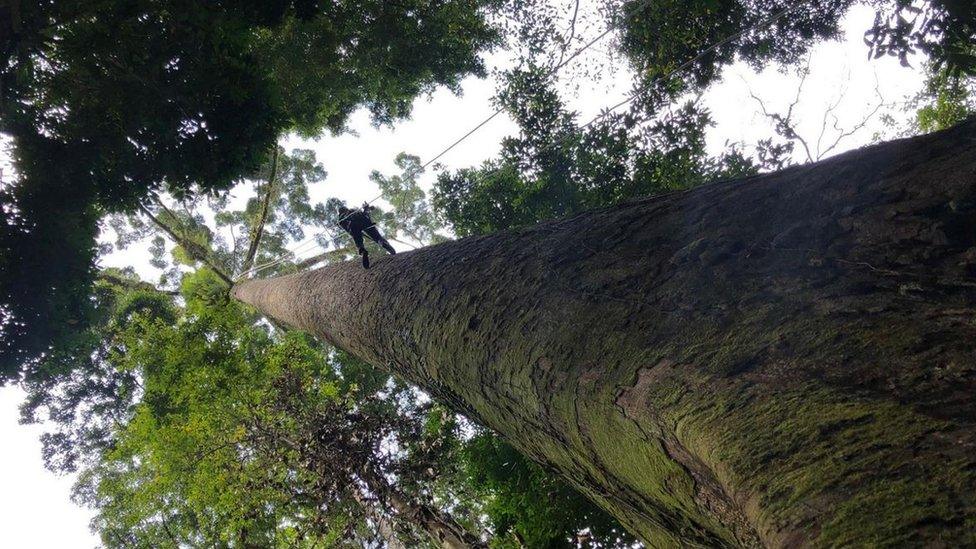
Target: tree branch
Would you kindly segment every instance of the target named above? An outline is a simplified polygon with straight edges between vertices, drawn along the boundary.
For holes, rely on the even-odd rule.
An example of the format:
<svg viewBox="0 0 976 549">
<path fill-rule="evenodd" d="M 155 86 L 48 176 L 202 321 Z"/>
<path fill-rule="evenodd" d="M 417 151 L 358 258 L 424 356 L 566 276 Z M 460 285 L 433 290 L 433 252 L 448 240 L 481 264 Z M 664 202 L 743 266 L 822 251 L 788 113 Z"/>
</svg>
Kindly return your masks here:
<svg viewBox="0 0 976 549">
<path fill-rule="evenodd" d="M 251 239 L 249 247 L 241 268 L 241 273 L 246 273 L 252 266 L 257 253 L 267 219 L 276 189 L 275 184 L 277 175 L 279 150 L 276 143 L 274 150 L 269 178 L 268 177 L 267 191 L 263 200 L 260 215 L 258 221 L 251 231 Z"/>
<path fill-rule="evenodd" d="M 179 295 L 179 292 L 168 290 L 161 290 L 149 282 L 138 280 L 133 280 L 120 277 L 101 271 L 95 278 L 130 290 L 150 290 L 173 296 Z"/>
<path fill-rule="evenodd" d="M 819 156 L 823 157 L 838 146 L 842 140 L 852 135 L 865 127 L 867 124 L 885 105 L 884 97 L 880 90 L 880 86 L 876 81 L 875 93 L 878 98 L 878 102 L 873 109 L 866 114 L 862 119 L 849 130 L 845 131 L 839 125 L 839 121 L 835 115 L 833 126 L 839 133 L 837 137 L 832 144 L 823 151 Z"/>
<path fill-rule="evenodd" d="M 575 37 L 576 31 L 576 24 L 578 16 L 580 2 L 577 0 L 575 2 L 574 9 L 570 24 L 569 30 L 563 39 L 563 43 L 558 61 L 554 66 L 558 67 L 562 65 L 566 53 L 572 42 Z"/>
<path fill-rule="evenodd" d="M 821 160 L 840 145 L 842 141 L 863 129 L 877 114 L 886 104 L 879 85 L 876 80 L 875 93 L 879 101 L 867 114 L 851 127 L 845 130 L 841 125 L 838 117 L 835 113 L 845 98 L 846 92 L 846 86 L 842 88 L 834 101 L 827 104 L 824 112 L 819 134 L 816 139 L 814 146 L 797 131 L 797 122 L 793 119 L 795 107 L 799 104 L 805 82 L 809 73 L 809 60 L 808 67 L 803 70 L 801 79 L 797 88 L 796 95 L 784 114 L 769 111 L 763 99 L 758 96 L 749 88 L 749 94 L 758 103 L 762 115 L 774 122 L 774 131 L 781 137 L 789 141 L 798 143 L 802 146 L 808 162 L 815 162 Z M 837 134 L 830 137 L 826 136 L 831 128 Z M 825 137 L 830 144 L 824 148 Z"/>
<path fill-rule="evenodd" d="M 808 143 L 795 129 L 795 123 L 793 119 L 794 109 L 799 103 L 804 85 L 809 74 L 809 58 L 808 65 L 801 72 L 801 79 L 799 83 L 795 97 L 788 107 L 785 116 L 775 112 L 769 112 L 764 101 L 759 97 L 749 87 L 749 94 L 759 105 L 763 115 L 771 120 L 775 123 L 775 130 L 777 134 L 789 140 L 799 142 L 803 148 L 809 162 L 813 162 L 817 159 L 812 152 Z"/>
<path fill-rule="evenodd" d="M 156 225 L 169 235 L 175 242 L 183 247 L 192 258 L 203 263 L 209 268 L 230 287 L 234 285 L 233 280 L 221 269 L 214 264 L 207 255 L 206 250 L 199 250 L 199 245 L 180 235 L 171 227 L 166 224 L 162 221 L 147 208 L 143 204 L 139 204 L 139 209 L 143 213 Z M 163 203 L 157 199 L 156 202 L 168 212 L 170 212 Z"/>
</svg>

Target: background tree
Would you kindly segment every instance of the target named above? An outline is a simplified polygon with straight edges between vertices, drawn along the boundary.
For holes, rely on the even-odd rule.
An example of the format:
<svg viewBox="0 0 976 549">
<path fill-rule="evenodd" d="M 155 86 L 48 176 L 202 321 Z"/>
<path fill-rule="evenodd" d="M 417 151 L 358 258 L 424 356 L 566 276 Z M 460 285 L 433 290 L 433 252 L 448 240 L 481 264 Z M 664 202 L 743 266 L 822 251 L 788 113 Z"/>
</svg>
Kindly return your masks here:
<svg viewBox="0 0 976 549">
<path fill-rule="evenodd" d="M 455 89 L 463 75 L 485 73 L 479 54 L 497 42 L 498 35 L 485 19 L 496 2 L 421 0 L 405 2 L 227 2 L 86 0 L 81 2 L 13 2 L 7 10 L 0 39 L 0 131 L 13 138 L 17 180 L 0 190 L 4 216 L 0 240 L 2 324 L 0 370 L 5 378 L 15 377 L 20 364 L 38 355 L 92 315 L 84 290 L 94 277 L 95 237 L 98 219 L 107 212 L 132 212 L 162 189 L 179 201 L 191 194 L 209 194 L 226 189 L 267 160 L 278 136 L 291 129 L 310 135 L 323 130 L 342 131 L 348 114 L 360 105 L 368 108 L 377 123 L 388 123 L 407 114 L 413 98 L 442 84 Z"/>
<path fill-rule="evenodd" d="M 488 233 L 504 229 L 527 226 L 548 219 L 645 195 L 694 186 L 712 180 L 754 173 L 760 168 L 734 147 L 717 157 L 710 157 L 705 151 L 705 131 L 711 122 L 707 111 L 691 101 L 661 114 L 633 113 L 608 116 L 585 128 L 576 121 L 576 114 L 568 111 L 551 83 L 539 69 L 510 72 L 497 100 L 519 125 L 520 135 L 504 138 L 499 158 L 485 163 L 482 167 L 441 174 L 436 185 L 433 199 L 436 210 L 459 236 Z"/>
<path fill-rule="evenodd" d="M 976 76 L 969 77 L 954 75 L 943 69 L 938 69 L 933 65 L 929 65 L 925 88 L 909 104 L 909 108 L 917 109 L 915 119 L 909 129 L 915 133 L 922 133 L 946 129 L 961 122 L 976 112 Z"/>
<path fill-rule="evenodd" d="M 976 77 L 959 74 L 953 74 L 944 68 L 939 68 L 933 63 L 926 63 L 924 85 L 919 92 L 898 103 L 896 108 L 881 115 L 882 129 L 876 132 L 875 137 L 876 141 L 892 137 L 906 137 L 950 128 L 976 113 Z M 907 117 L 907 120 L 898 120 Z"/>
<path fill-rule="evenodd" d="M 851 6 L 862 2 L 876 8 L 877 16 L 871 28 L 865 30 L 865 41 L 872 56 L 896 55 L 904 64 L 916 52 L 922 53 L 955 74 L 972 74 L 976 69 L 976 60 L 971 53 L 971 45 L 976 34 L 976 10 L 970 2 L 954 0 L 933 0 L 917 3 L 900 0 L 817 0 L 806 2 L 737 0 L 728 2 L 709 0 L 682 2 L 667 0 L 651 2 L 645 6 L 640 0 L 631 0 L 620 5 L 614 12 L 618 18 L 635 9 L 641 9 L 641 16 L 626 19 L 620 46 L 644 86 L 658 87 L 656 80 L 672 68 L 704 52 L 681 77 L 685 84 L 699 89 L 717 79 L 721 68 L 740 58 L 758 67 L 772 62 L 791 64 L 799 62 L 814 42 L 838 37 L 840 20 Z M 774 17 L 771 25 L 762 24 Z"/>
<path fill-rule="evenodd" d="M 451 547 L 477 545 L 477 540 L 439 510 L 402 495 L 386 475 L 395 473 L 399 456 L 383 447 L 399 435 L 413 435 L 411 423 L 374 394 L 382 387 L 362 387 L 350 380 L 351 368 L 342 376 L 334 361 L 319 345 L 297 333 L 275 338 L 254 328 L 254 321 L 232 302 L 213 303 L 212 297 L 223 293 L 222 283 L 205 270 L 184 279 L 185 310 L 173 308 L 161 318 L 152 311 L 136 309 L 114 333 L 113 344 L 119 348 L 108 359 L 114 369 L 133 373 L 139 380 L 140 393 L 129 402 L 128 418 L 114 429 L 114 439 L 101 452 L 90 456 L 76 491 L 80 499 L 100 510 L 95 522 L 107 546 L 152 545 L 169 547 L 218 543 L 248 546 L 318 545 L 359 539 L 372 540 L 380 530 L 371 522 L 374 513 L 395 523 L 403 540 L 446 540 Z"/>
</svg>

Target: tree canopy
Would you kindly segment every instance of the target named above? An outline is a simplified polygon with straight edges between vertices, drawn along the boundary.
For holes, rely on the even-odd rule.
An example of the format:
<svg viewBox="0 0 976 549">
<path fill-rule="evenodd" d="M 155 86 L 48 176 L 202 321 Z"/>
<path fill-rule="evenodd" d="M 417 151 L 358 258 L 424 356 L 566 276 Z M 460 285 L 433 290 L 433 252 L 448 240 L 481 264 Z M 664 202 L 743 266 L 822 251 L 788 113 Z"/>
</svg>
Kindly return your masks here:
<svg viewBox="0 0 976 549">
<path fill-rule="evenodd" d="M 669 71 L 701 54 L 680 77 L 689 86 L 700 87 L 712 83 L 720 74 L 720 69 L 740 58 L 758 67 L 771 62 L 796 63 L 817 41 L 839 37 L 841 19 L 854 4 L 868 4 L 877 10 L 873 26 L 864 30 L 864 41 L 872 57 L 895 56 L 907 65 L 910 55 L 920 53 L 955 75 L 976 75 L 976 58 L 973 54 L 973 40 L 976 35 L 976 7 L 966 0 L 935 0 L 919 3 L 902 0 L 814 0 L 805 2 L 738 0 L 655 1 L 629 0 L 615 10 L 616 17 L 623 18 L 630 12 L 641 15 L 624 19 L 624 31 L 620 46 L 638 76 L 639 85 L 650 87 Z"/>
<path fill-rule="evenodd" d="M 267 160 L 279 135 L 290 130 L 312 135 L 324 130 L 341 131 L 351 111 L 364 105 L 379 125 L 407 116 L 413 98 L 440 85 L 455 89 L 463 76 L 485 74 L 480 54 L 500 39 L 487 19 L 496 2 L 424 0 L 401 2 L 227 2 L 90 0 L 79 2 L 12 2 L 0 33 L 0 131 L 12 137 L 17 178 L 2 188 L 4 223 L 0 241 L 2 323 L 0 369 L 6 379 L 16 375 L 18 364 L 43 352 L 64 333 L 63 326 L 86 323 L 91 312 L 84 290 L 91 283 L 98 218 L 105 212 L 130 212 L 162 190 L 177 198 L 221 192 Z"/>
<path fill-rule="evenodd" d="M 643 112 L 611 115 L 588 127 L 583 127 L 575 113 L 568 111 L 558 93 L 538 68 L 510 73 L 497 100 L 519 125 L 519 134 L 503 139 L 500 157 L 480 167 L 441 174 L 435 187 L 434 204 L 459 237 L 530 225 L 542 220 L 567 215 L 584 209 L 614 204 L 630 198 L 693 186 L 709 181 L 754 173 L 760 167 L 733 147 L 719 157 L 710 157 L 705 150 L 705 131 L 711 122 L 708 112 L 694 102 L 688 102 L 660 116 Z"/>
</svg>

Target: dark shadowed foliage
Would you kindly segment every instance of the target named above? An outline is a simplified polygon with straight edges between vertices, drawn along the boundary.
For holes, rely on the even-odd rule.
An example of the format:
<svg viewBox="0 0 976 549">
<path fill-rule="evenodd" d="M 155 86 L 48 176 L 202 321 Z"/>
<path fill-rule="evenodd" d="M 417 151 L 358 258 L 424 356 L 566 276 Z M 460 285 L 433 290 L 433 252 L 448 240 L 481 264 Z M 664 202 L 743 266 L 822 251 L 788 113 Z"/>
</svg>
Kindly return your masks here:
<svg viewBox="0 0 976 549">
<path fill-rule="evenodd" d="M 312 135 L 324 129 L 341 131 L 349 114 L 360 105 L 368 108 L 379 125 L 407 115 L 413 98 L 442 84 L 456 90 L 461 76 L 485 72 L 478 55 L 499 39 L 485 18 L 496 2 L 423 0 L 400 2 L 361 1 L 233 2 L 87 0 L 75 2 L 14 2 L 7 4 L 0 22 L 0 130 L 13 138 L 18 179 L 5 182 L 2 196 L 4 215 L 0 240 L 2 322 L 0 336 L 0 369 L 4 378 L 15 377 L 19 364 L 43 352 L 91 314 L 86 289 L 90 284 L 97 219 L 106 212 L 131 211 L 148 197 L 163 190 L 176 197 L 221 191 L 261 165 L 281 132 L 293 129 Z"/>
</svg>

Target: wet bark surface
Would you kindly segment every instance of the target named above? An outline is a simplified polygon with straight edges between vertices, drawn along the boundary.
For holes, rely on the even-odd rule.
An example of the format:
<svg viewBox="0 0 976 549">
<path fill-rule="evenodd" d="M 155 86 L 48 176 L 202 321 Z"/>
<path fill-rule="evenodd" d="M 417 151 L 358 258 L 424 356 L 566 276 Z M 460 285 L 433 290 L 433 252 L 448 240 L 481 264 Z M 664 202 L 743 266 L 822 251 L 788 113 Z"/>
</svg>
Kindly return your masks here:
<svg viewBox="0 0 976 549">
<path fill-rule="evenodd" d="M 816 164 L 631 202 L 522 230 L 465 239 L 380 259 L 367 271 L 352 263 L 274 279 L 250 281 L 235 287 L 235 296 L 282 322 L 311 332 L 371 363 L 394 371 L 499 432 L 526 454 L 558 471 L 652 546 L 819 546 L 852 544 L 956 546 L 976 542 L 976 190 L 976 120 L 949 131 L 857 150 Z"/>
</svg>

